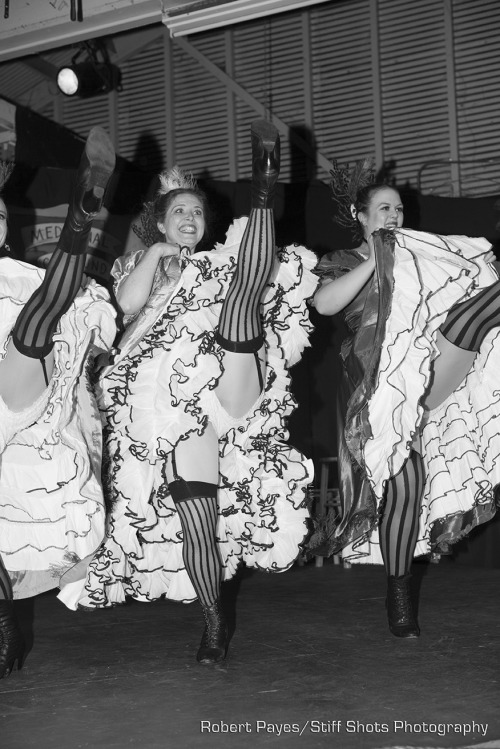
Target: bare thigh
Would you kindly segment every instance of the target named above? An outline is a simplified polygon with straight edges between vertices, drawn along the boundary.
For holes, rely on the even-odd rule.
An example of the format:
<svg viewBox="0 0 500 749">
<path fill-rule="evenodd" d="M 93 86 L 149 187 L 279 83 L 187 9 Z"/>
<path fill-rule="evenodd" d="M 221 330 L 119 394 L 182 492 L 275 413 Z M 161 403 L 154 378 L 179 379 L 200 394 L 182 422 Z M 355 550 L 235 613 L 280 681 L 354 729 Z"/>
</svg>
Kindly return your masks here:
<svg viewBox="0 0 500 749">
<path fill-rule="evenodd" d="M 451 343 L 438 330 L 436 340 L 439 353 L 432 363 L 430 383 L 423 401 L 426 411 L 436 408 L 454 392 L 467 376 L 473 365 L 477 352 L 462 349 Z M 426 415 L 424 415 L 424 423 L 414 437 L 411 448 L 422 455 L 421 432 L 426 420 Z"/>
<path fill-rule="evenodd" d="M 451 343 L 438 331 L 436 341 L 440 354 L 432 361 L 431 381 L 424 401 L 427 409 L 431 410 L 438 406 L 455 391 L 467 376 L 473 365 L 478 352 L 462 349 Z"/>
<path fill-rule="evenodd" d="M 43 393 L 47 389 L 41 361 L 21 354 L 15 347 L 11 341 L 9 341 L 5 358 L 0 361 L 0 395 L 9 409 L 15 412 L 21 411 L 31 406 Z M 45 358 L 46 371 L 49 382 L 52 375 L 54 366 L 54 355 L 52 350 Z"/>
<path fill-rule="evenodd" d="M 175 448 L 175 459 L 177 475 L 187 481 L 197 481 L 218 484 L 219 478 L 219 457 L 218 438 L 212 426 L 209 423 L 202 436 L 195 433 L 191 434 L 186 440 L 182 440 Z M 172 464 L 170 460 L 166 470 L 167 480 L 170 484 L 175 478 Z"/>
<path fill-rule="evenodd" d="M 253 353 L 235 353 L 224 350 L 223 373 L 215 391 L 222 406 L 233 418 L 239 418 L 247 413 L 259 397 L 262 390 L 259 377 L 256 358 Z M 259 364 L 263 379 L 265 375 L 265 349 L 263 345 L 258 352 Z"/>
</svg>

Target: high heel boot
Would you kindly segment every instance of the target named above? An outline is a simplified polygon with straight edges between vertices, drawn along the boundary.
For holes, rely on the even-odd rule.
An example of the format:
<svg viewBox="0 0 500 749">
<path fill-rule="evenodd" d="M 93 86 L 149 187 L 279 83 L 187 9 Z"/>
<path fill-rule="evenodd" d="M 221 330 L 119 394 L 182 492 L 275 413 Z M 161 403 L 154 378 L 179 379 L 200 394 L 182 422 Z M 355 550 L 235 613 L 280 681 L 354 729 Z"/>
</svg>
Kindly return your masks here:
<svg viewBox="0 0 500 749">
<path fill-rule="evenodd" d="M 206 624 L 198 652 L 196 658 L 199 663 L 204 664 L 211 664 L 219 662 L 225 658 L 228 644 L 228 626 L 219 600 L 210 606 L 202 606 Z"/>
<path fill-rule="evenodd" d="M 420 634 L 420 629 L 416 620 L 413 610 L 410 593 L 410 573 L 399 577 L 393 576 L 387 576 L 388 584 L 386 604 L 389 624 L 389 628 L 393 635 L 404 638 L 417 638 Z"/>
<path fill-rule="evenodd" d="M 23 636 L 14 613 L 12 600 L 2 600 L 0 602 L 0 679 L 9 676 L 16 660 L 18 661 L 18 670 L 22 667 L 25 645 Z"/>
<path fill-rule="evenodd" d="M 278 130 L 268 121 L 261 119 L 253 122 L 251 126 L 252 156 L 252 208 L 273 209 L 275 186 L 279 176 L 280 160 L 280 142 Z"/>
<path fill-rule="evenodd" d="M 93 127 L 89 133 L 80 162 L 68 208 L 68 213 L 59 240 L 58 245 L 66 252 L 73 254 L 80 254 L 86 250 L 88 236 L 93 220 L 102 207 L 106 189 L 115 166 L 115 154 L 112 142 L 106 132 L 101 127 Z"/>
</svg>

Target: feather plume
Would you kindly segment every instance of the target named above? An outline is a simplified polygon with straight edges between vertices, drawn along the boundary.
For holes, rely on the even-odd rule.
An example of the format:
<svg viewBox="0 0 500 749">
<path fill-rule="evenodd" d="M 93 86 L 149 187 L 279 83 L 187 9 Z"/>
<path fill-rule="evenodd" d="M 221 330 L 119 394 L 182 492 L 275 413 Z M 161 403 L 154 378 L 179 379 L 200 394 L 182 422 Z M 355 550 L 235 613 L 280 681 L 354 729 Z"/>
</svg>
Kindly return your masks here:
<svg viewBox="0 0 500 749">
<path fill-rule="evenodd" d="M 176 165 L 170 169 L 159 174 L 160 184 L 159 194 L 165 194 L 175 189 L 196 189 L 197 183 L 191 172 L 186 172 Z"/>
<path fill-rule="evenodd" d="M 351 205 L 355 203 L 357 194 L 361 189 L 374 182 L 375 178 L 375 173 L 373 159 L 369 158 L 357 160 L 352 167 L 348 164 L 340 165 L 337 160 L 333 160 L 332 165 L 330 185 L 332 193 L 332 197 L 337 207 L 337 214 L 335 217 L 336 222 L 342 226 L 351 229 L 356 228 L 356 220 L 351 211 Z"/>
<path fill-rule="evenodd" d="M 14 168 L 14 163 L 0 160 L 0 193 L 1 193 L 11 174 Z"/>
</svg>

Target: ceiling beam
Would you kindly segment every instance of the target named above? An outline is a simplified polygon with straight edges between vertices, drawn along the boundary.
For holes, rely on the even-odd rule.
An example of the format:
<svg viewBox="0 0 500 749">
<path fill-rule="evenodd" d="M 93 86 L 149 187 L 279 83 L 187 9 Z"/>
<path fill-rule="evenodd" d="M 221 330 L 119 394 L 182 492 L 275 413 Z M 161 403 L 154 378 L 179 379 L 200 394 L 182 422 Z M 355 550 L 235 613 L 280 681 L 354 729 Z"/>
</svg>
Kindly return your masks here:
<svg viewBox="0 0 500 749">
<path fill-rule="evenodd" d="M 157 25 L 145 27 L 113 38 L 113 50 L 109 49 L 110 58 L 113 63 L 118 65 L 126 61 L 131 57 L 137 54 L 143 49 L 153 43 L 159 37 L 163 37 L 165 29 L 163 25 L 159 24 Z"/>
<path fill-rule="evenodd" d="M 0 62 L 16 59 L 107 35 L 116 35 L 121 32 L 162 22 L 162 9 L 171 5 L 179 5 L 179 0 L 84 0 L 83 5 L 83 21 L 71 21 L 67 3 L 35 2 L 28 0 L 17 0 L 10 7 L 9 19 L 2 18 L 0 28 Z"/>
<path fill-rule="evenodd" d="M 325 2 L 328 0 L 192 0 L 173 8 L 166 6 L 163 10 L 163 22 L 169 30 L 172 37 L 184 36 L 239 23 L 262 18 L 266 16 L 301 9 Z"/>
<path fill-rule="evenodd" d="M 20 62 L 25 65 L 37 71 L 47 78 L 54 81 L 56 80 L 58 69 L 55 65 L 51 63 L 39 56 L 30 56 L 22 59 Z"/>
</svg>

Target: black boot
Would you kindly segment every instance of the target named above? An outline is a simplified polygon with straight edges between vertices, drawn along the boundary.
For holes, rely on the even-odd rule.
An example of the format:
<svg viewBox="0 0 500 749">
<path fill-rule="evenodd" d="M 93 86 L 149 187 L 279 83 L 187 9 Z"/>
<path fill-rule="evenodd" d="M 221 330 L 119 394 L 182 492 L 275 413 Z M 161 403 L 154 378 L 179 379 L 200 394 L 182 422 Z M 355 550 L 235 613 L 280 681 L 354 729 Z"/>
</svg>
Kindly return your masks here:
<svg viewBox="0 0 500 749">
<path fill-rule="evenodd" d="M 13 608 L 13 602 L 10 600 L 0 600 L 0 679 L 9 676 L 16 660 L 18 661 L 18 670 L 22 667 L 25 646 L 24 642 L 24 638 L 17 622 Z"/>
<path fill-rule="evenodd" d="M 417 638 L 420 634 L 420 630 L 413 611 L 410 594 L 410 573 L 399 577 L 393 576 L 388 576 L 388 586 L 386 603 L 389 623 L 389 628 L 393 635 L 404 638 Z"/>
<path fill-rule="evenodd" d="M 68 212 L 58 243 L 64 251 L 79 254 L 86 250 L 88 236 L 93 220 L 102 208 L 106 188 L 115 166 L 115 153 L 111 140 L 105 131 L 99 127 L 93 127 L 90 132 L 81 159 L 69 205 Z"/>
<path fill-rule="evenodd" d="M 280 160 L 280 142 L 278 130 L 271 123 L 265 120 L 257 120 L 251 124 L 252 148 L 252 208 L 272 209 L 274 200 L 275 186 L 279 176 Z"/>
<path fill-rule="evenodd" d="M 202 606 L 206 625 L 197 655 L 197 662 L 204 664 L 211 664 L 219 662 L 225 658 L 228 644 L 228 627 L 219 599 L 215 603 L 208 607 Z"/>
</svg>

